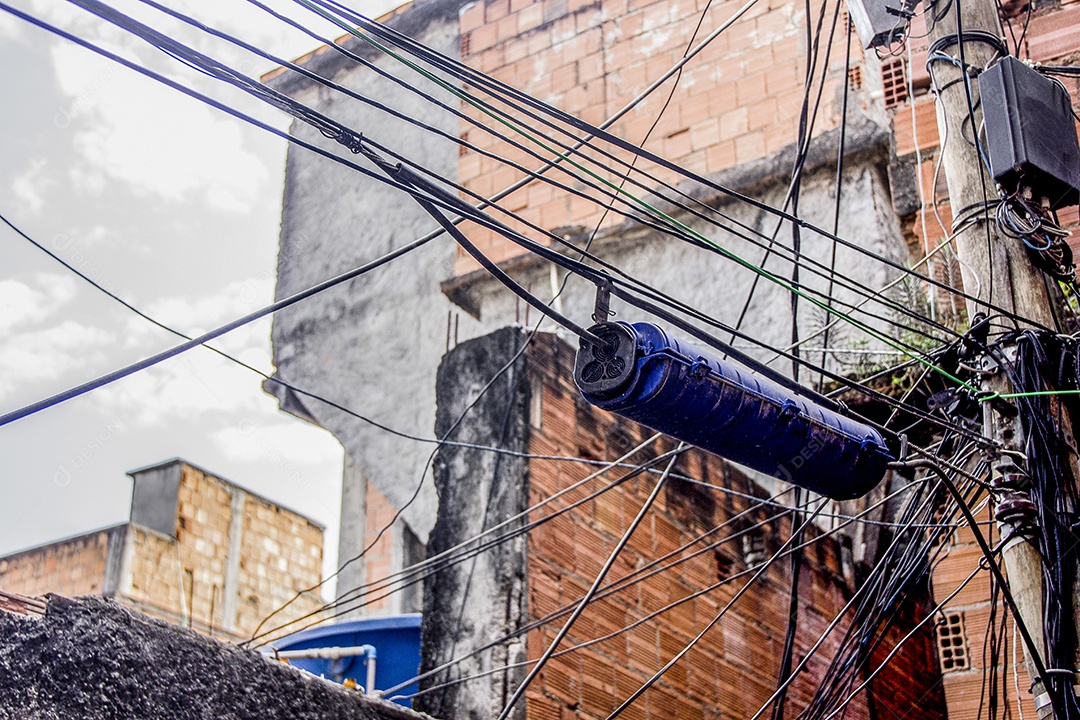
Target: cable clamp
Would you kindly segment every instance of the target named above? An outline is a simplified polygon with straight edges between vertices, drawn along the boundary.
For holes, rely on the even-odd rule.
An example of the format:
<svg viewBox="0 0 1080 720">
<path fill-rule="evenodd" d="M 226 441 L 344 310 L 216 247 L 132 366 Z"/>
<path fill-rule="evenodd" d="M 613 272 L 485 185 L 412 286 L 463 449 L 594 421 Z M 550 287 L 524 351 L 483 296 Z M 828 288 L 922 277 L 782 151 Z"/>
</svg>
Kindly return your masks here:
<svg viewBox="0 0 1080 720">
<path fill-rule="evenodd" d="M 616 314 L 610 308 L 610 298 L 612 286 L 611 281 L 606 279 L 597 283 L 597 287 L 592 320 L 596 323 L 600 323 L 607 322 L 608 318 Z"/>
</svg>

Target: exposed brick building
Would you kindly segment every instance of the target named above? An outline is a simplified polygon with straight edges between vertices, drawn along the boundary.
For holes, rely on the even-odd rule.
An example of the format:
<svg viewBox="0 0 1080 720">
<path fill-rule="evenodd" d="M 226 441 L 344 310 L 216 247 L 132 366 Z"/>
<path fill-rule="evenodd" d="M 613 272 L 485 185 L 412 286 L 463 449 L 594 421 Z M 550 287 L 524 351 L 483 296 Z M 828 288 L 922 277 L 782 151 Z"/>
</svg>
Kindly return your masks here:
<svg viewBox="0 0 1080 720">
<path fill-rule="evenodd" d="M 747 583 L 790 535 L 790 516 L 761 487 L 733 465 L 697 450 L 680 457 L 672 479 L 631 539 L 606 580 L 614 588 L 587 607 L 560 648 L 589 645 L 551 659 L 527 692 L 527 710 L 518 718 L 604 718 L 723 612 L 715 626 L 623 715 L 632 718 L 750 718 L 775 691 L 786 631 L 790 577 L 788 560 L 771 563 L 759 578 Z M 527 668 L 519 667 L 459 684 L 442 684 L 507 664 L 539 658 L 565 619 L 556 613 L 581 598 L 656 483 L 657 473 L 628 477 L 626 468 L 617 466 L 529 513 L 527 522 L 548 521 L 488 552 L 435 573 L 426 581 L 423 668 L 432 668 L 541 620 L 543 624 L 503 646 L 489 649 L 425 681 L 437 690 L 417 699 L 417 707 L 442 718 L 496 716 Z M 597 465 L 551 458 L 578 458 L 609 463 L 645 443 L 628 461 L 641 464 L 676 446 L 668 439 L 643 443 L 653 432 L 590 406 L 581 399 L 571 379 L 574 349 L 553 335 L 540 335 L 471 411 L 457 439 L 480 446 L 498 445 L 514 456 L 460 447 L 443 448 L 436 461 L 436 483 L 443 503 L 429 546 L 437 554 L 597 474 Z M 904 717 L 914 720 L 945 717 L 930 625 L 906 643 L 901 661 L 890 665 L 848 707 L 847 718 Z M 800 660 L 852 597 L 852 559 L 838 538 L 811 527 L 808 538 L 819 538 L 806 550 L 795 647 Z M 473 399 L 472 388 L 516 356 L 526 334 L 509 329 L 464 344 L 448 354 L 439 372 L 439 426 L 444 430 Z M 808 705 L 847 625 L 842 619 L 789 689 L 786 717 L 795 717 Z M 925 604 L 901 613 L 893 635 L 879 647 L 879 662 L 926 614 Z"/>
<path fill-rule="evenodd" d="M 184 461 L 172 460 L 129 473 L 134 484 L 129 522 L 0 557 L 0 590 L 30 596 L 54 593 L 65 596 L 104 595 L 155 617 L 192 627 L 198 631 L 233 639 L 249 638 L 261 620 L 301 591 L 316 585 L 321 580 L 323 527 L 314 521 Z M 322 602 L 317 593 L 303 596 L 282 614 L 282 620 L 315 610 Z"/>
</svg>

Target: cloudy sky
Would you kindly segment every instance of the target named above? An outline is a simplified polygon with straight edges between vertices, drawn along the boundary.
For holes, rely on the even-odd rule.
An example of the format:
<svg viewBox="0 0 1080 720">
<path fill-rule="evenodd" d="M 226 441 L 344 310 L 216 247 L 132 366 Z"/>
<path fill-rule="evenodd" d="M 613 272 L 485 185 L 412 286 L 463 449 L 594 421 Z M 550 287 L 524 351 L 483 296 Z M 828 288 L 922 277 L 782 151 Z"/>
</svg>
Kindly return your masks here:
<svg viewBox="0 0 1080 720">
<path fill-rule="evenodd" d="M 190 335 L 205 331 L 272 302 L 286 143 L 0 11 L 0 214 L 74 266 L 148 314 Z M 127 471 L 179 456 L 327 524 L 327 565 L 335 557 L 342 451 L 330 434 L 278 412 L 275 400 L 261 391 L 259 377 L 201 348 L 80 398 L 0 428 L 0 554 L 126 520 L 131 486 Z M 0 228 L 0 413 L 8 412 L 174 345 L 177 340 L 99 293 L 4 226 Z M 288 118 L 214 82 L 65 2 L 14 0 L 14 6 L 287 129 Z M 293 58 L 312 49 L 311 39 L 287 28 L 243 0 L 183 0 L 168 4 L 281 56 Z M 162 17 L 134 0 L 113 0 L 113 5 L 216 57 L 258 75 L 274 67 Z M 266 371 L 271 371 L 269 318 L 223 337 L 217 346 Z M 338 34 L 287 0 L 276 3 L 330 37 Z M 393 7 L 394 0 L 355 0 L 352 6 L 373 17 Z"/>
</svg>

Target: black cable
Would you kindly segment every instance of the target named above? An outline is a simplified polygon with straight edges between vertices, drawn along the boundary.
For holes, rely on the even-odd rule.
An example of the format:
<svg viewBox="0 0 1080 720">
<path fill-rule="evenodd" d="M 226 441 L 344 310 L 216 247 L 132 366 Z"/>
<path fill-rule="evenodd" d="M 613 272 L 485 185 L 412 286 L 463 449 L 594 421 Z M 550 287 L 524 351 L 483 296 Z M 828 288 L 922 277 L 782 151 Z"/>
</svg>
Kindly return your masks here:
<svg viewBox="0 0 1080 720">
<path fill-rule="evenodd" d="M 375 260 L 297 293 L 166 350 L 117 370 L 16 410 L 0 415 L 0 427 L 84 394 L 157 364 L 208 342 L 256 320 L 293 305 L 326 290 L 365 274 L 426 244 L 427 240 L 420 239 L 391 252 Z"/>
<path fill-rule="evenodd" d="M 331 132 L 324 128 L 333 124 L 331 120 L 279 94 L 273 94 L 269 101 L 297 117 L 315 123 L 317 127 L 322 127 L 325 134 L 335 137 L 354 152 L 364 152 L 363 148 L 364 140 L 362 135 L 339 125 Z M 261 85 L 258 91 L 251 90 L 252 80 L 223 66 L 219 66 L 215 68 L 220 78 L 238 85 L 243 89 L 261 98 L 265 92 Z M 168 52 L 176 56 L 185 56 L 182 46 L 164 41 L 159 34 L 155 35 L 136 23 L 134 29 L 128 28 L 143 37 L 148 31 L 152 35 L 146 39 L 158 46 L 165 45 Z M 523 289 L 517 286 L 505 275 L 496 270 L 495 275 L 516 293 L 525 298 L 536 307 L 541 307 L 539 300 L 526 295 Z M 78 0 L 82 4 L 97 8 L 111 21 L 123 26 L 125 22 L 123 15 L 102 10 L 97 0 Z M 190 56 L 190 63 L 207 62 L 208 58 L 196 53 Z M 241 78 L 243 82 L 237 82 L 234 78 Z M 313 122 L 308 116 L 316 117 Z M 580 328 L 570 327 L 578 332 Z M 368 144 L 377 145 L 368 140 Z"/>
<path fill-rule="evenodd" d="M 791 578 L 788 603 L 787 626 L 778 675 L 777 686 L 779 694 L 773 702 L 772 720 L 783 720 L 788 681 L 792 674 L 792 664 L 799 613 L 799 592 L 803 561 L 803 551 L 794 550 L 791 556 Z M 792 532 L 799 534 L 791 539 L 795 548 L 801 547 L 805 530 L 802 524 L 802 514 L 800 508 L 802 500 L 802 488 L 796 488 L 791 521 Z"/>
<path fill-rule="evenodd" d="M 846 240 L 815 226 L 811 223 L 712 181 L 594 126 L 474 71 L 466 65 L 424 48 L 427 57 L 437 57 L 444 64 L 438 65 L 441 69 L 454 68 L 460 71 L 460 79 L 469 84 L 488 84 L 497 86 L 507 92 L 521 94 L 534 106 L 579 130 L 586 131 L 590 137 L 602 140 L 697 182 L 713 190 L 743 202 L 841 244 L 918 279 L 969 300 L 983 302 L 938 280 L 917 273 L 897 262 L 874 252 L 856 243 Z M 402 39 L 403 44 L 416 43 L 390 29 L 347 9 L 343 5 L 332 0 L 307 0 L 317 5 L 332 8 L 349 21 L 373 31 L 377 30 Z M 1038 326 L 1028 319 L 1021 318 L 1010 311 L 990 304 L 991 309 Z"/>
<path fill-rule="evenodd" d="M 842 279 L 841 284 L 856 292 L 862 293 L 867 295 L 868 299 L 874 299 L 891 307 L 902 314 L 910 315 L 923 322 L 928 322 L 927 318 L 911 311 L 906 305 L 881 296 L 879 292 L 873 290 L 862 284 L 850 279 L 846 280 Z M 687 206 L 680 201 L 665 197 L 664 199 L 672 203 L 681 210 L 689 212 L 695 216 L 743 239 L 760 246 L 762 244 L 740 231 L 718 223 L 715 219 L 711 218 L 692 208 Z M 716 248 L 703 244 L 698 240 L 683 233 L 677 230 L 674 232 L 670 229 L 661 225 L 645 222 L 646 225 L 661 232 L 666 233 L 715 253 L 717 252 Z M 697 198 L 686 192 L 673 187 L 666 183 L 662 183 L 666 188 L 670 189 L 691 202 L 711 212 L 718 212 L 716 209 L 706 205 Z M 465 116 L 468 121 L 487 131 L 492 133 L 510 143 L 515 147 L 538 157 L 534 152 L 507 138 L 503 135 L 496 133 L 485 126 L 477 123 L 475 119 Z M 884 318 L 885 322 L 892 324 L 914 333 L 919 334 L 927 334 L 921 328 L 910 326 L 902 326 L 891 318 Z M 533 229 L 546 234 L 556 242 L 565 244 L 565 240 L 559 236 L 550 233 L 544 229 L 529 223 L 525 223 Z M 721 214 L 724 219 L 735 223 L 741 227 L 749 229 L 762 237 L 766 237 L 764 234 L 728 216 Z M 643 218 L 636 214 L 630 213 L 626 211 L 616 211 L 622 215 L 642 222 Z M 612 194 L 608 190 L 592 185 L 588 179 L 582 180 L 580 178 L 577 180 L 598 189 L 605 194 Z M 636 186 L 648 192 L 657 192 L 652 188 L 648 188 L 638 181 L 630 180 Z M 809 262 L 816 267 L 825 268 L 823 264 L 810 258 L 803 258 L 803 260 Z M 618 160 L 615 156 L 609 155 L 612 158 L 632 169 L 637 159 L 636 155 L 633 162 L 628 164 L 621 160 Z M 830 282 L 836 282 L 836 271 L 830 270 L 827 276 Z M 840 303 L 862 312 L 871 313 L 862 310 L 857 306 L 847 303 Z M 465 187 L 458 186 L 459 191 L 468 194 L 472 193 Z M 544 122 L 544 119 L 534 114 L 530 114 L 532 119 Z M 954 331 L 944 326 L 938 326 L 939 329 L 950 333 Z M 571 192 L 580 196 L 584 195 L 578 190 L 572 188 Z M 628 202 L 624 199 L 613 196 L 612 201 L 618 200 L 624 203 Z M 804 287 L 804 291 L 816 294 L 821 293 Z M 623 181 L 628 181 L 630 176 L 623 176 Z M 823 273 L 815 268 L 815 272 L 824 276 Z M 610 167 L 600 166 L 604 169 L 610 171 Z M 485 106 L 490 110 L 495 110 L 490 106 Z M 406 38 L 402 37 L 405 41 L 412 42 Z M 472 101 L 479 102 L 479 101 L 472 97 Z M 375 24 L 373 28 L 382 26 Z M 564 189 L 565 186 L 555 184 Z M 401 159 L 407 163 L 409 162 L 403 158 Z M 524 169 L 519 166 L 515 166 L 519 169 Z M 253 2 L 257 2 L 257 0 L 249 0 Z M 586 157 L 585 159 L 592 160 L 591 158 Z M 433 51 L 424 50 L 429 53 Z M 820 91 L 818 99 L 820 102 Z M 592 258 L 595 262 L 598 259 Z M 771 240 L 776 240 L 774 236 Z M 548 123 L 551 127 L 555 126 Z M 474 196 L 478 198 L 481 196 Z"/>
<path fill-rule="evenodd" d="M 840 113 L 841 117 L 840 132 L 838 143 L 832 233 L 835 235 L 839 233 L 839 225 L 842 193 L 848 109 L 851 81 L 850 71 L 851 63 L 852 21 L 847 17 L 845 37 L 845 61 L 843 79 L 843 90 Z M 832 279 L 835 275 L 837 252 L 837 243 L 833 242 L 831 246 L 829 267 L 832 272 L 826 292 L 827 302 L 830 306 L 834 288 Z M 826 353 L 829 345 L 831 322 L 827 317 L 822 339 L 822 367 L 827 363 Z M 823 390 L 824 376 L 820 374 L 818 388 L 819 392 Z"/>
<path fill-rule="evenodd" d="M 894 463 L 893 466 L 911 468 L 920 467 L 927 468 L 936 474 L 949 492 L 954 497 L 995 580 L 999 584 L 1002 594 L 1012 613 L 1014 622 L 1024 641 L 1028 659 L 1035 668 L 1037 676 L 1045 682 L 1051 679 L 1040 655 L 1039 647 L 1025 623 L 1014 598 L 1008 587 L 1007 582 L 971 511 L 955 484 L 941 468 L 938 464 L 928 459 L 916 459 L 902 463 Z M 1069 717 L 1065 714 L 1064 699 L 1054 688 L 1053 683 L 1047 682 L 1045 686 L 1047 690 L 1054 708 L 1055 715 L 1062 718 Z"/>
<path fill-rule="evenodd" d="M 61 30 L 6 5 L 0 2 L 0 8 L 5 10 L 29 22 L 68 39 L 86 48 L 103 55 L 130 68 L 150 77 L 221 110 L 255 125 L 286 138 L 297 144 L 373 178 L 382 180 L 403 191 L 415 194 L 415 188 L 393 181 L 382 178 L 368 170 L 357 165 L 344 158 L 298 139 L 258 121 L 246 115 L 151 71 Z M 144 363 L 139 363 L 121 371 L 119 375 L 111 374 L 91 383 L 81 386 L 59 396 L 19 411 L 27 414 L 80 394 L 142 368 Z M 732 348 L 724 350 L 737 357 L 745 357 L 752 367 L 760 368 L 766 375 L 779 380 L 783 385 L 787 379 L 777 374 L 755 362 L 750 358 Z M 165 358 L 164 356 L 148 359 L 151 365 Z M 793 390 L 805 394 L 809 391 L 796 385 Z M 432 203 L 437 205 L 441 203 L 441 198 L 427 198 Z M 537 252 L 542 254 L 550 252 L 543 248 L 534 247 Z M 436 235 L 430 235 L 416 242 L 426 242 Z M 461 209 L 460 204 L 446 209 Z M 356 133 L 355 137 L 359 140 L 362 136 Z M 718 341 L 711 339 L 714 346 Z M 842 382 L 851 382 L 843 378 Z M 472 213 L 478 212 L 473 208 Z M 642 306 L 639 300 L 638 307 Z"/>
<path fill-rule="evenodd" d="M 279 61 L 279 59 L 262 52 L 255 48 L 226 34 L 208 27 L 181 13 L 164 8 L 152 0 L 144 0 L 142 1 L 173 16 L 197 27 L 204 31 L 229 40 L 250 51 L 259 53 L 262 56 Z M 524 293 L 523 289 L 516 285 L 507 276 L 497 269 L 491 271 L 504 283 L 517 294 L 525 299 L 536 307 L 541 307 L 538 300 Z M 358 140 L 354 141 L 350 146 L 354 152 L 363 152 L 362 144 L 366 143 L 376 147 L 385 153 L 390 151 L 367 138 L 362 141 Z M 351 96 L 358 97 L 357 94 L 340 87 L 333 83 L 324 80 L 323 83 L 347 93 Z M 351 136 L 363 137 L 361 134 L 343 129 L 340 134 Z M 552 233 L 547 234 L 557 241 L 563 240 Z M 425 169 L 415 163 L 411 163 L 412 166 L 422 171 Z M 288 101 L 278 97 L 277 104 L 287 103 Z M 580 328 L 571 327 L 571 329 L 581 335 Z M 465 188 L 455 185 L 458 190 L 468 192 Z M 897 303 L 897 307 L 904 311 L 908 309 Z M 476 251 L 474 247 L 469 253 L 476 256 Z M 542 232 L 547 232 L 538 227 L 533 226 L 533 228 Z M 481 261 L 482 266 L 483 265 L 490 270 L 492 268 Z M 301 113 L 292 113 L 299 117 L 304 117 Z M 396 156 L 404 162 L 409 162 L 400 156 Z M 566 325 L 568 320 L 562 319 L 562 324 Z M 287 63 L 291 67 L 296 67 L 291 63 Z M 830 274 L 830 283 L 834 278 Z M 477 196 L 475 197 L 479 200 L 485 200 Z M 173 54 L 179 54 L 174 49 Z M 663 228 L 657 228 L 663 231 Z M 543 313 L 547 310 L 541 310 Z M 907 329 L 912 330 L 909 326 Z M 566 326 L 570 327 L 571 324 Z"/>
</svg>

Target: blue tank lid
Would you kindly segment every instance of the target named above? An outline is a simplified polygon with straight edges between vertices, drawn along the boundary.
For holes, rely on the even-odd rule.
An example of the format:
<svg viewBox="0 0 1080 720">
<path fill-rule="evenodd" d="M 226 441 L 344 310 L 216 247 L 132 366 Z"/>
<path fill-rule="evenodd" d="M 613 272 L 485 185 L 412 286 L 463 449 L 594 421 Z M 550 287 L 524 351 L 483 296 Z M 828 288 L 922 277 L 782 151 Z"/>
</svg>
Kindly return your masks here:
<svg viewBox="0 0 1080 720">
<path fill-rule="evenodd" d="M 420 629 L 422 614 L 414 613 L 389 616 L 353 619 L 303 630 L 275 641 L 272 645 L 280 650 L 293 649 L 298 645 L 331 638 L 335 639 L 355 633 L 364 633 L 395 630 Z"/>
</svg>

